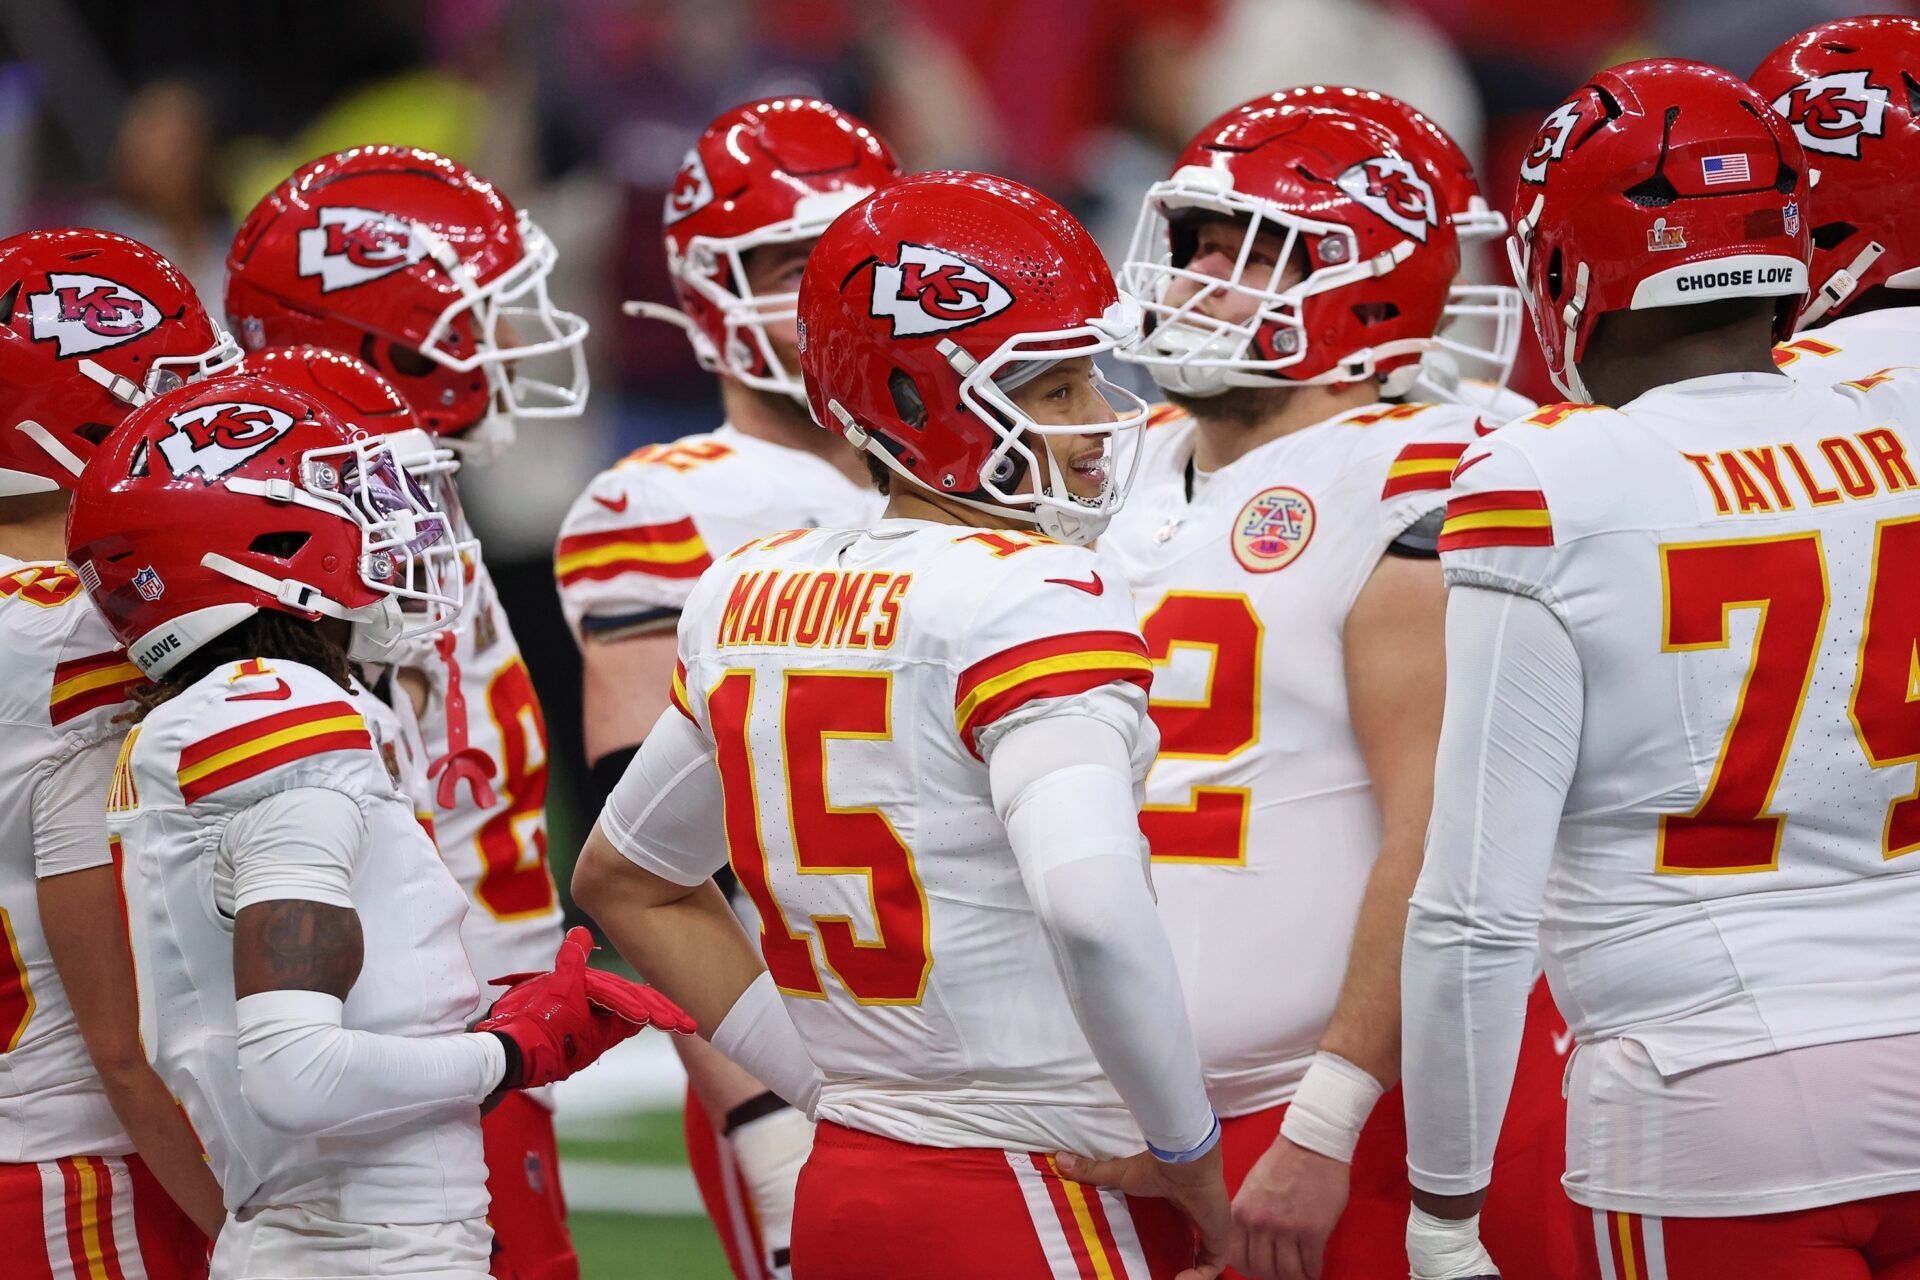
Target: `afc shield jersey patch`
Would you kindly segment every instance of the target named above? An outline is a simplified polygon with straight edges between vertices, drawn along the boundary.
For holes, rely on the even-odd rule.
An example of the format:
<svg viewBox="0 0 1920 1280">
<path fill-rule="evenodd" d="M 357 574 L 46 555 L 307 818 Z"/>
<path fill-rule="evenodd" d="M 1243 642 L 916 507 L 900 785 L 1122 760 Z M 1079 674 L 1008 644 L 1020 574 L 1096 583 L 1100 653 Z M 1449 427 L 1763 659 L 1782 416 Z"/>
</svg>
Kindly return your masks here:
<svg viewBox="0 0 1920 1280">
<path fill-rule="evenodd" d="M 1239 564 L 1249 572 L 1264 573 L 1277 571 L 1292 563 L 1305 550 L 1313 535 L 1316 519 L 1314 504 L 1306 493 L 1290 486 L 1277 486 L 1263 490 L 1248 501 L 1236 517 L 1231 532 L 1232 551 Z"/>
</svg>

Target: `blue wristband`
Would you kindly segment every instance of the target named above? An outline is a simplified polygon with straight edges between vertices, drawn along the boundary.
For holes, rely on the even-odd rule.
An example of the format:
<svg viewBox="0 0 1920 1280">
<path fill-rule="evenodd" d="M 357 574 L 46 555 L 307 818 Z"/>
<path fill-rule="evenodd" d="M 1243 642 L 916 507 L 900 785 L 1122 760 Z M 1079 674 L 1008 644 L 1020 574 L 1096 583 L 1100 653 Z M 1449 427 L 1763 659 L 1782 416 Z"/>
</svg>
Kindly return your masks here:
<svg viewBox="0 0 1920 1280">
<path fill-rule="evenodd" d="M 1147 1150 L 1156 1159 L 1166 1163 L 1181 1164 L 1193 1162 L 1209 1154 L 1219 1143 L 1222 1131 L 1217 1112 L 1211 1112 L 1211 1127 L 1206 1137 L 1199 1143 L 1184 1151 L 1169 1151 L 1158 1148 L 1148 1142 Z"/>
</svg>

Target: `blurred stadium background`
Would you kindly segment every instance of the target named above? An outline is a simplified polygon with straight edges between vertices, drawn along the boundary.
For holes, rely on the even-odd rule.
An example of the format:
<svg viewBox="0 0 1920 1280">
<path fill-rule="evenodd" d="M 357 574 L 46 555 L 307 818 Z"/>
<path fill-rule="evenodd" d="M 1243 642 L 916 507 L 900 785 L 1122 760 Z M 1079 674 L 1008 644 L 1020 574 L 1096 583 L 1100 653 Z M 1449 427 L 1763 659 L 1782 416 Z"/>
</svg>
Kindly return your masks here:
<svg viewBox="0 0 1920 1280">
<path fill-rule="evenodd" d="M 1490 201 L 1504 208 L 1519 155 L 1543 114 L 1597 66 L 1656 53 L 1698 58 L 1744 74 L 1778 41 L 1803 26 L 1867 9 L 1913 11 L 1913 2 L 1866 5 L 1838 0 L 332 0 L 324 4 L 102 0 L 0 0 L 0 235 L 37 225 L 95 225 L 135 235 L 172 257 L 218 309 L 225 249 L 240 215 L 299 162 L 350 145 L 379 142 L 425 146 L 469 163 L 536 216 L 562 250 L 554 297 L 592 319 L 593 402 L 584 420 L 525 430 L 506 459 L 462 484 L 544 703 L 551 744 L 549 811 L 553 867 L 564 891 L 573 853 L 591 821 L 580 798 L 578 666 L 550 585 L 550 544 L 566 506 L 593 472 L 629 449 L 716 424 L 718 397 L 675 330 L 618 315 L 623 298 L 670 299 L 659 240 L 661 198 L 693 136 L 718 111 L 758 96 L 813 92 L 865 118 L 893 142 L 909 169 L 967 166 L 1017 178 L 1060 198 L 1084 218 L 1111 255 L 1123 253 L 1143 187 L 1164 173 L 1179 144 L 1220 110 L 1273 88 L 1315 82 L 1384 89 L 1428 111 L 1478 159 Z M 661 1039 L 643 1037 L 567 1087 L 560 1103 L 566 1182 L 588 1280 L 724 1277 L 725 1267 L 684 1165 L 677 1064 Z M 1516 385 L 1539 397 L 1545 382 L 1524 363 Z"/>
</svg>

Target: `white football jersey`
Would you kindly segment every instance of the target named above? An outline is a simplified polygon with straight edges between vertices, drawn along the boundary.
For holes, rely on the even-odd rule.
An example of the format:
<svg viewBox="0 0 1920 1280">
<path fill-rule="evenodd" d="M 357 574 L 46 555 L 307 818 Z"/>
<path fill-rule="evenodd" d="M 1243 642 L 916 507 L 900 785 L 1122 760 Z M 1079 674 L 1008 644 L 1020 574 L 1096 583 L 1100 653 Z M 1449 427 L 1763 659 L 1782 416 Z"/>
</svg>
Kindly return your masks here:
<svg viewBox="0 0 1920 1280">
<path fill-rule="evenodd" d="M 562 912 L 549 865 L 545 808 L 549 760 L 545 722 L 533 683 L 487 569 L 480 564 L 472 586 L 477 596 L 454 629 L 469 746 L 486 753 L 493 802 L 482 805 L 464 782 L 457 787 L 452 805 L 440 804 L 442 774 L 426 780 L 434 834 L 446 864 L 473 903 L 462 930 L 469 956 L 482 979 L 550 968 L 560 945 Z M 429 693 L 417 719 L 429 766 L 449 753 L 449 680 L 445 664 L 430 658 L 418 668 L 427 679 Z"/>
<path fill-rule="evenodd" d="M 727 424 L 714 431 L 639 449 L 595 477 L 564 518 L 556 551 L 556 576 L 563 612 L 578 644 L 590 634 L 670 627 L 699 577 L 714 560 L 746 542 L 781 530 L 808 527 L 863 528 L 879 517 L 886 499 L 870 486 L 857 484 L 818 455 L 748 436 Z"/>
<path fill-rule="evenodd" d="M 344 1026 L 381 1034 L 431 1036 L 461 1033 L 478 1011 L 479 987 L 460 941 L 466 901 L 420 824 L 403 782 L 394 722 L 371 694 L 343 689 L 312 667 L 256 658 L 217 669 L 156 709 L 127 737 L 108 802 L 110 828 L 122 847 L 146 1050 L 164 1081 L 181 1098 L 234 1213 L 249 1206 L 298 1205 L 324 1217 L 363 1223 L 444 1222 L 480 1218 L 488 1206 L 478 1107 L 468 1116 L 426 1117 L 374 1134 L 309 1138 L 270 1128 L 247 1104 L 239 1083 L 231 921 L 220 905 L 232 886 L 218 842 L 228 819 L 274 794 L 301 787 L 338 790 L 359 802 L 367 822 L 366 839 L 349 889 L 365 942 L 362 971 L 345 1001 Z"/>
<path fill-rule="evenodd" d="M 1620 410 L 1560 404 L 1506 427 L 1466 454 L 1455 473 L 1441 544 L 1447 581 L 1514 591 L 1542 600 L 1567 626 L 1587 681 L 1577 769 L 1564 805 L 1540 938 L 1556 1002 L 1581 1042 L 1631 1040 L 1662 1077 L 1800 1047 L 1920 1031 L 1920 801 L 1915 801 L 1920 722 L 1913 717 L 1915 643 L 1920 627 L 1912 584 L 1920 565 L 1920 372 L 1908 370 L 1830 388 L 1755 372 L 1699 378 L 1647 393 Z"/>
<path fill-rule="evenodd" d="M 79 866 L 46 867 L 35 843 L 32 797 L 66 750 L 123 732 L 114 719 L 127 709 L 127 694 L 143 680 L 87 599 L 76 574 L 62 564 L 21 562 L 0 555 L 0 736 L 0 1164 L 48 1161 L 79 1155 L 119 1155 L 133 1150 L 106 1099 L 40 928 L 36 874 L 83 869 Z M 93 865 L 110 862 L 109 849 L 101 847 Z"/>
<path fill-rule="evenodd" d="M 1139 1151 L 1143 1138 L 1082 1035 L 991 797 L 981 740 L 1063 707 L 1110 722 L 1134 748 L 1136 778 L 1144 776 L 1156 743 L 1144 711 L 1149 669 L 1123 581 L 1111 561 L 1035 535 L 888 519 L 870 531 L 802 530 L 771 536 L 736 553 L 700 580 L 682 613 L 674 699 L 713 745 L 724 791 L 731 866 L 759 913 L 763 956 L 826 1080 L 818 1114 L 849 1126 L 924 1145 L 1124 1153 Z"/>
<path fill-rule="evenodd" d="M 1098 545 L 1126 571 L 1155 670 L 1151 710 L 1162 739 L 1141 819 L 1153 856 L 1161 910 L 1179 962 L 1211 1099 L 1221 1115 L 1242 1115 L 1287 1101 L 1316 1050 L 1337 998 L 1365 885 L 1378 852 L 1382 824 L 1348 713 L 1343 632 L 1350 607 L 1389 545 L 1423 520 L 1436 524 L 1450 471 L 1484 425 L 1468 405 L 1377 404 L 1271 440 L 1188 488 L 1196 424 L 1178 409 L 1162 408 L 1150 418 L 1135 488 Z"/>
<path fill-rule="evenodd" d="M 1799 334 L 1774 348 L 1773 359 L 1780 370 L 1794 379 L 1823 385 L 1863 378 L 1889 368 L 1920 364 L 1920 306 L 1867 311 L 1843 316 L 1823 326 Z"/>
</svg>

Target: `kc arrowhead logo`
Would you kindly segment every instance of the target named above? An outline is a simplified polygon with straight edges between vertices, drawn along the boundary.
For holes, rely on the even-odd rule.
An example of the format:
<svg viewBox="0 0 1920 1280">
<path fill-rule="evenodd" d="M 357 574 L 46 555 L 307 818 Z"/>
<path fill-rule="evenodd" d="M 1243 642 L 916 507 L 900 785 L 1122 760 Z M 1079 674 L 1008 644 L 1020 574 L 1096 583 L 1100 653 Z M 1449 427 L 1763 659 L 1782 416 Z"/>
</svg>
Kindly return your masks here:
<svg viewBox="0 0 1920 1280">
<path fill-rule="evenodd" d="M 201 406 L 172 415 L 167 421 L 176 429 L 155 443 L 175 476 L 185 477 L 196 470 L 209 482 L 229 474 L 288 431 L 295 422 L 290 414 L 276 407 L 245 402 L 223 402 Z"/>
<path fill-rule="evenodd" d="M 154 303 L 122 283 L 91 274 L 49 272 L 47 292 L 29 295 L 28 304 L 33 338 L 37 341 L 54 341 L 59 359 L 111 348 L 147 333 L 158 325 L 162 317 Z"/>
<path fill-rule="evenodd" d="M 1432 186 L 1404 159 L 1396 156 L 1375 156 L 1349 167 L 1337 177 L 1336 184 L 1351 197 L 1401 231 L 1423 243 L 1427 241 L 1430 228 L 1438 224 L 1438 215 Z"/>
<path fill-rule="evenodd" d="M 427 247 L 406 223 L 384 212 L 352 207 L 322 207 L 317 225 L 298 232 L 298 274 L 304 278 L 319 278 L 322 293 L 355 286 L 389 275 L 425 258 Z"/>
<path fill-rule="evenodd" d="M 1791 123 L 1803 146 L 1810 151 L 1859 159 L 1863 137 L 1883 136 L 1889 90 L 1869 84 L 1869 72 L 1860 70 L 1833 73 L 1802 82 L 1775 100 L 1771 106 Z"/>
<path fill-rule="evenodd" d="M 998 314 L 1012 304 L 1012 295 L 1005 285 L 976 264 L 943 250 L 904 242 L 899 247 L 897 263 L 874 264 L 871 315 L 890 321 L 892 337 L 912 337 L 961 328 Z"/>
</svg>

